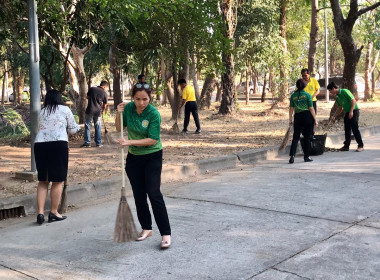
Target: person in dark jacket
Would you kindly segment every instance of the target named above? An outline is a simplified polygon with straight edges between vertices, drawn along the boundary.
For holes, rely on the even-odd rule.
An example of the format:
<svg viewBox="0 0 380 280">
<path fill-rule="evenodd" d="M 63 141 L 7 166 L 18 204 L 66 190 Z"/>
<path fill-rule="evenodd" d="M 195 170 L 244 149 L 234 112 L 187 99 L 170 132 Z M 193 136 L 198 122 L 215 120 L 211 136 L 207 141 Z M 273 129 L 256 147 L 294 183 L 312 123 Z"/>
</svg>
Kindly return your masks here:
<svg viewBox="0 0 380 280">
<path fill-rule="evenodd" d="M 108 88 L 108 82 L 102 81 L 98 87 L 91 87 L 87 94 L 88 104 L 86 109 L 85 122 L 84 144 L 80 147 L 91 147 L 91 130 L 92 122 L 94 122 L 95 132 L 95 143 L 97 147 L 102 147 L 101 136 L 101 128 L 102 114 L 105 110 L 107 105 L 107 95 L 106 91 Z"/>
</svg>

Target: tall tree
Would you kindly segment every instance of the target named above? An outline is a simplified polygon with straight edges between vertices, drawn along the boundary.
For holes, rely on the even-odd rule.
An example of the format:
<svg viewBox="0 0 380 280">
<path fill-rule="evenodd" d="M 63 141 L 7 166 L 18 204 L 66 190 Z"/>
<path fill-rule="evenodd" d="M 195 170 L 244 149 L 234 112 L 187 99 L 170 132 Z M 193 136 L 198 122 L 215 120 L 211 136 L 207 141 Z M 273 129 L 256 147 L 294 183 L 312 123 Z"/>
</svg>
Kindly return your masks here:
<svg viewBox="0 0 380 280">
<path fill-rule="evenodd" d="M 330 0 L 332 10 L 333 14 L 333 19 L 337 37 L 341 45 L 343 51 L 344 57 L 343 83 L 342 87 L 347 88 L 353 93 L 355 89 L 355 79 L 356 67 L 360 58 L 363 47 L 358 48 L 353 38 L 352 34 L 354 26 L 359 17 L 364 14 L 380 6 L 380 1 L 374 4 L 366 7 L 359 10 L 358 0 L 350 0 L 350 7 L 346 18 L 345 19 L 340 5 L 339 0 Z"/>
<path fill-rule="evenodd" d="M 288 53 L 287 46 L 287 39 L 286 35 L 287 29 L 287 19 L 286 21 L 287 13 L 287 5 L 289 1 L 290 0 L 280 0 L 280 17 L 279 21 L 280 31 L 282 50 L 282 58 L 280 61 L 280 91 L 278 100 L 280 102 L 284 101 L 287 95 L 288 89 L 288 81 L 287 60 Z"/>
<path fill-rule="evenodd" d="M 237 11 L 238 5 L 237 1 L 231 0 L 222 0 L 221 5 L 221 10 L 224 27 L 224 41 L 225 45 L 222 54 L 222 61 L 224 65 L 224 71 L 222 74 L 222 83 L 223 91 L 221 105 L 219 109 L 219 114 L 230 114 L 235 112 L 235 96 L 234 81 L 235 77 L 234 70 L 234 56 L 233 54 L 235 45 L 234 42 L 234 34 L 236 29 L 237 19 Z"/>
<path fill-rule="evenodd" d="M 309 50 L 308 61 L 308 65 L 309 73 L 314 74 L 315 74 L 315 58 L 317 49 L 318 35 L 319 28 L 318 19 L 318 0 L 312 0 L 311 3 L 311 22 L 310 39 Z"/>
</svg>

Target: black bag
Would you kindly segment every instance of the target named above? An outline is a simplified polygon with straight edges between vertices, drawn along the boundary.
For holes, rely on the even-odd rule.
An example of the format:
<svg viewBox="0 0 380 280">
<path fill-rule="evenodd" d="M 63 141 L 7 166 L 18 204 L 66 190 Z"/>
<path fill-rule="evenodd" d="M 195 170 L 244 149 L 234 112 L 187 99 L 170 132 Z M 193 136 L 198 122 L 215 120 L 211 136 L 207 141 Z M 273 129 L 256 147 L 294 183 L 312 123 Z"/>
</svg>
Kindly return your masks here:
<svg viewBox="0 0 380 280">
<path fill-rule="evenodd" d="M 316 135 L 312 136 L 311 141 L 311 147 L 309 153 L 312 156 L 318 155 L 322 155 L 324 153 L 325 149 L 325 144 L 327 136 L 327 134 L 323 134 L 325 135 Z M 300 141 L 303 151 L 305 150 L 305 142 L 303 136 L 302 138 L 301 136 Z"/>
</svg>

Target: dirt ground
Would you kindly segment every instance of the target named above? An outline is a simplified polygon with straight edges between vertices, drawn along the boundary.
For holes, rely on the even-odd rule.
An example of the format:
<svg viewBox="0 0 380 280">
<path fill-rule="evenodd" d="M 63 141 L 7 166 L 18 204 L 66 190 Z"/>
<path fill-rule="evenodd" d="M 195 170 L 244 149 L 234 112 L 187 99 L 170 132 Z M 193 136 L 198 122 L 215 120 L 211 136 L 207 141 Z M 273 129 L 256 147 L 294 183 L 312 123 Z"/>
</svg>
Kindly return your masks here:
<svg viewBox="0 0 380 280">
<path fill-rule="evenodd" d="M 272 104 L 268 102 L 262 103 L 253 100 L 249 105 L 239 101 L 237 114 L 230 116 L 217 115 L 216 102 L 211 108 L 200 112 L 200 118 L 202 129 L 202 133 L 198 135 L 193 133 L 195 127 L 192 117 L 190 122 L 189 133 L 185 135 L 174 134 L 171 129 L 174 123 L 170 118 L 171 114 L 170 107 L 158 107 L 162 117 L 162 142 L 164 149 L 164 164 L 182 164 L 202 159 L 214 157 L 267 146 L 280 145 L 288 125 L 288 105 L 284 104 L 269 114 L 263 115 Z M 70 147 L 68 184 L 71 185 L 104 179 L 121 174 L 120 162 L 121 158 L 119 145 L 114 143 L 108 144 L 103 134 L 104 147 L 99 148 L 95 147 L 87 148 L 79 148 L 83 141 L 83 132 L 71 138 Z M 37 183 L 14 179 L 15 172 L 26 170 L 30 170 L 30 145 L 26 143 L 14 145 L 0 143 L 0 199 L 24 194 L 35 193 Z M 360 127 L 380 125 L 380 101 L 363 103 L 359 101 L 360 111 Z M 321 124 L 316 134 L 328 131 L 323 130 L 324 124 L 328 118 L 333 102 L 329 103 L 318 101 L 318 119 Z M 115 132 L 113 121 L 109 119 L 106 124 L 111 140 L 119 138 L 119 134 Z M 343 121 L 341 120 L 332 125 L 328 132 L 330 133 L 343 130 Z M 180 131 L 183 127 L 183 120 L 178 121 Z"/>
</svg>

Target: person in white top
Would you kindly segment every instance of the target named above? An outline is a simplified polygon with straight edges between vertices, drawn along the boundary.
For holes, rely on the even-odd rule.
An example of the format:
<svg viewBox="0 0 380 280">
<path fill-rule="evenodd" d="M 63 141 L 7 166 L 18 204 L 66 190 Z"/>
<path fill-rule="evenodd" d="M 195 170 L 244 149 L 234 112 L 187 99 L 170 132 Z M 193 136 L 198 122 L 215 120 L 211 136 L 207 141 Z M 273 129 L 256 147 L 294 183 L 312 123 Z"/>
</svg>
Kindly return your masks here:
<svg viewBox="0 0 380 280">
<path fill-rule="evenodd" d="M 52 182 L 50 194 L 51 198 L 51 209 L 48 218 L 48 222 L 59 221 L 63 220 L 67 217 L 57 213 L 62 191 L 63 183 L 66 180 L 68 167 L 68 134 L 74 134 L 80 129 L 71 111 L 68 107 L 63 105 L 62 96 L 60 92 L 56 90 L 49 90 L 46 95 L 43 108 L 39 115 L 39 119 L 38 132 L 35 141 L 34 150 L 36 164 L 38 175 L 37 200 L 38 208 L 37 223 L 41 224 L 45 221 L 44 216 L 44 207 L 48 191 L 49 182 Z"/>
</svg>

